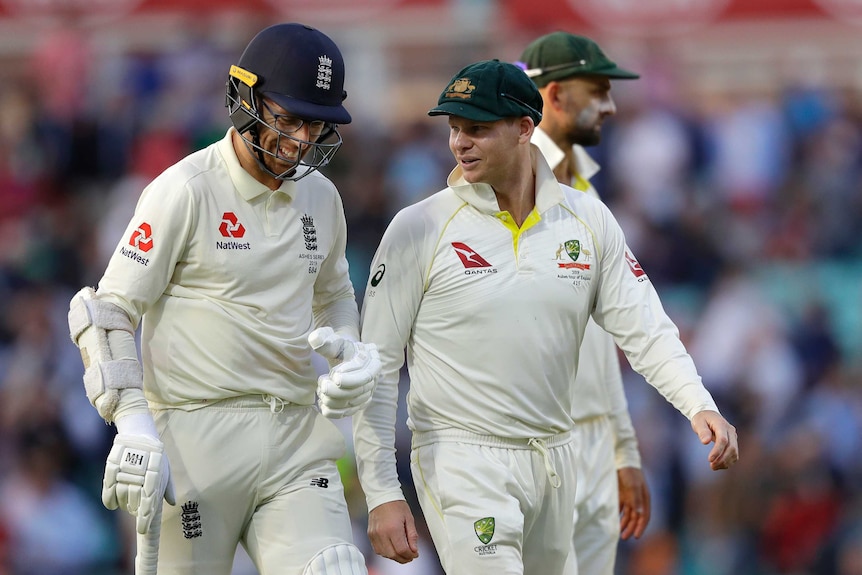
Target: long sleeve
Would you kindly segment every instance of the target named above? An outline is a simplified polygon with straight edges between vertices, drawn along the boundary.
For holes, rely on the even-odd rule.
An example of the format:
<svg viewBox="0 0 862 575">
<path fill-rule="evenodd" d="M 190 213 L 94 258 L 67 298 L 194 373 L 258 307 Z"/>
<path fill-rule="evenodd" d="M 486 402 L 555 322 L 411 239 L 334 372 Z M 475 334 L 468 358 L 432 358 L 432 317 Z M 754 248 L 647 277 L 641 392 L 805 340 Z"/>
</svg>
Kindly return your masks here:
<svg viewBox="0 0 862 575">
<path fill-rule="evenodd" d="M 372 263 L 362 311 L 361 324 L 361 337 L 364 342 L 375 343 L 378 347 L 383 367 L 371 402 L 365 409 L 354 416 L 354 444 L 360 481 L 365 494 L 369 510 L 389 501 L 404 499 L 396 471 L 395 432 L 399 377 L 405 358 L 405 350 L 423 293 L 423 281 L 426 271 L 421 261 L 415 234 L 420 228 L 408 223 L 409 218 L 403 212 L 395 217 L 384 235 Z"/>
<path fill-rule="evenodd" d="M 609 241 L 600 257 L 603 271 L 593 316 L 597 323 L 611 333 L 635 370 L 639 373 L 688 419 L 703 410 L 718 410 L 712 397 L 703 385 L 693 361 L 680 340 L 678 330 L 663 308 L 656 292 L 648 277 L 626 245 L 622 232 L 616 222 L 609 218 L 606 237 Z"/>
</svg>

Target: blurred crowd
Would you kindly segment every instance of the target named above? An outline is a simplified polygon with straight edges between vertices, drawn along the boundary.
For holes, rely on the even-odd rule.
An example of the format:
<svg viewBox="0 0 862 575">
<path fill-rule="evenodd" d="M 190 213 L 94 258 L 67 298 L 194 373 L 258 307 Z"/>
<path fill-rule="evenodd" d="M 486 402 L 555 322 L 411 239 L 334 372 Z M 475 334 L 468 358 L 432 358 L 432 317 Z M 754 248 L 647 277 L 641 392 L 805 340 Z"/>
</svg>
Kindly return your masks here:
<svg viewBox="0 0 862 575">
<path fill-rule="evenodd" d="M 657 63 L 634 87 L 614 87 L 619 113 L 605 124 L 601 146 L 589 150 L 604 167 L 594 182 L 624 227 L 630 246 L 657 288 L 723 413 L 738 427 L 742 461 L 730 472 L 709 472 L 706 448 L 687 429 L 687 422 L 640 377 L 626 368 L 626 389 L 653 498 L 653 519 L 643 539 L 620 545 L 619 575 L 862 575 L 862 242 L 862 100 L 859 93 L 795 80 L 768 93 L 718 93 L 687 99 L 675 90 L 672 76 Z M 0 575 L 117 575 L 130 573 L 135 541 L 126 514 L 105 511 L 100 502 L 101 472 L 114 433 L 88 404 L 83 391 L 81 357 L 69 340 L 66 314 L 71 296 L 83 285 L 95 285 L 130 219 L 138 195 L 151 178 L 182 156 L 221 137 L 229 124 L 223 104 L 225 73 L 235 54 L 202 37 L 190 36 L 185 45 L 164 53 L 135 52 L 94 55 L 84 37 L 60 28 L 42 39 L 19 72 L 0 83 L 0 424 Z M 386 128 L 356 119 L 341 130 L 346 142 L 325 172 L 339 187 L 347 210 L 351 273 L 360 303 L 370 261 L 387 223 L 397 210 L 442 188 L 452 165 L 445 122 L 426 118 Z M 441 574 L 430 540 L 422 538 L 420 559 L 405 567 L 374 557 L 365 537 L 365 503 L 349 458 L 342 465 L 358 536 L 374 573 Z M 399 445 L 406 495 L 415 506 L 408 463 L 409 435 L 402 426 Z M 236 575 L 255 572 L 238 559 Z"/>
</svg>

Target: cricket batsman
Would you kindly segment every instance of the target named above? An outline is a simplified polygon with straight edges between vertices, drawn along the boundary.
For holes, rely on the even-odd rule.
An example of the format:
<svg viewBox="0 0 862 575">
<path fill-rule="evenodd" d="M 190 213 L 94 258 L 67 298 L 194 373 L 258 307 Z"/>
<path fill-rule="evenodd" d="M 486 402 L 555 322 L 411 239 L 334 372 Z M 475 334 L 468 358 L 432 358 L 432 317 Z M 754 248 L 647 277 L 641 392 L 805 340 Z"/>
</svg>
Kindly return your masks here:
<svg viewBox="0 0 862 575">
<path fill-rule="evenodd" d="M 148 184 L 97 288 L 85 287 L 72 298 L 69 314 L 70 335 L 82 353 L 86 396 L 104 419 L 118 428 L 105 468 L 102 498 L 108 509 L 122 508 L 134 516 L 138 538 L 137 573 L 168 575 L 230 575 L 236 547 L 241 543 L 260 572 L 290 575 L 366 575 L 365 558 L 352 541 L 351 525 L 336 461 L 346 452 L 343 435 L 329 419 L 350 415 L 369 400 L 381 365 L 375 345 L 359 342 L 357 306 L 345 256 L 346 226 L 341 198 L 334 184 L 319 172 L 343 143 L 337 127 L 352 121 L 344 105 L 345 65 L 337 45 L 320 30 L 298 23 L 284 23 L 261 30 L 226 74 L 226 99 L 231 125 L 221 140 L 180 160 Z M 331 370 L 318 378 L 312 363 L 313 348 L 329 360 Z M 134 336 L 140 324 L 140 362 Z"/>
</svg>

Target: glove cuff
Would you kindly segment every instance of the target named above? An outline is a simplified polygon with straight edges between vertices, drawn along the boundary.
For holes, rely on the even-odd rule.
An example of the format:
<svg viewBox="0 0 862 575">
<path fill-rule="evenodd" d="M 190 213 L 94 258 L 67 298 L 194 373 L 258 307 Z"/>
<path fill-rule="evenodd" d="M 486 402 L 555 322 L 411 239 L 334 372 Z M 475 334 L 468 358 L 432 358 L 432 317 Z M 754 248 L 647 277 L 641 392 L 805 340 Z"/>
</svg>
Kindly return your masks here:
<svg viewBox="0 0 862 575">
<path fill-rule="evenodd" d="M 160 441 L 158 432 L 151 414 L 147 413 L 131 413 L 116 420 L 115 424 L 119 434 L 130 435 L 146 436 Z"/>
</svg>

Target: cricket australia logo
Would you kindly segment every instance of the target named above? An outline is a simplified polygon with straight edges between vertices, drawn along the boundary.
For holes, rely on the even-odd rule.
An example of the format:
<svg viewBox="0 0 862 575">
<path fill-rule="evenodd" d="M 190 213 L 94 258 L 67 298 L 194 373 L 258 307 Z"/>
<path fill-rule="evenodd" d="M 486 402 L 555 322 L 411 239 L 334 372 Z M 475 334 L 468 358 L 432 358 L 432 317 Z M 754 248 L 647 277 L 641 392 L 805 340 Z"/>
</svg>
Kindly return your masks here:
<svg viewBox="0 0 862 575">
<path fill-rule="evenodd" d="M 495 530 L 495 517 L 485 517 L 474 522 L 474 531 L 479 540 L 486 545 L 492 540 Z"/>
<path fill-rule="evenodd" d="M 319 57 L 319 63 L 318 67 L 316 87 L 322 89 L 329 90 L 331 86 L 332 74 L 332 59 L 324 55 Z"/>
<path fill-rule="evenodd" d="M 306 249 L 310 251 L 315 251 L 318 249 L 316 232 L 313 217 L 306 214 L 301 218 L 303 229 L 304 240 Z"/>
<path fill-rule="evenodd" d="M 474 551 L 481 556 L 496 554 L 497 544 L 490 544 L 495 532 L 495 517 L 485 517 L 474 522 L 474 532 L 482 544 L 474 547 Z"/>
<path fill-rule="evenodd" d="M 590 264 L 577 261 L 583 252 L 584 256 L 589 256 L 589 252 L 581 247 L 580 239 L 570 239 L 561 244 L 555 255 L 555 260 L 562 260 L 561 253 L 563 248 L 572 261 L 559 263 L 557 264 L 559 268 L 589 270 Z"/>
<path fill-rule="evenodd" d="M 202 536 L 202 524 L 197 502 L 190 501 L 182 505 L 181 521 L 184 538 L 189 539 L 200 537 Z"/>
</svg>

